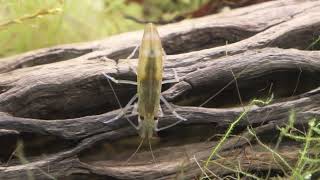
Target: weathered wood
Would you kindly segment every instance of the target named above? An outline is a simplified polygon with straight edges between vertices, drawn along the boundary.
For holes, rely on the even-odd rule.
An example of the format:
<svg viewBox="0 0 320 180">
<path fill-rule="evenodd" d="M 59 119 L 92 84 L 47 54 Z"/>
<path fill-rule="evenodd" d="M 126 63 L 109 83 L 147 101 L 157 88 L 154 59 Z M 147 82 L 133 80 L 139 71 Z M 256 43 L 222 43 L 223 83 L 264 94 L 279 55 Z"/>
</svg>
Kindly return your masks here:
<svg viewBox="0 0 320 180">
<path fill-rule="evenodd" d="M 279 1 L 269 2 L 236 10 L 223 14 L 214 15 L 165 26 L 158 28 L 162 38 L 165 49 L 168 54 L 175 54 L 193 50 L 194 49 L 202 49 L 205 47 L 216 47 L 224 45 L 228 41 L 229 43 L 238 42 L 247 38 L 251 37 L 272 27 L 277 26 L 286 22 L 292 22 L 298 17 L 314 17 L 309 14 L 317 13 L 319 4 L 316 0 L 308 0 L 306 4 L 295 0 L 281 0 Z M 141 41 L 142 31 L 126 33 L 95 42 L 59 46 L 52 48 L 43 49 L 7 58 L 1 59 L 0 66 L 0 72 L 6 72 L 21 68 L 67 60 L 76 57 L 91 59 L 95 59 L 104 56 L 116 59 L 127 56 L 132 50 Z M 316 36 L 316 34 L 305 34 L 309 39 L 304 39 L 304 43 L 309 45 L 313 35 Z M 291 28 L 282 28 L 283 32 L 277 32 L 283 34 Z M 308 19 L 308 22 L 316 21 L 316 17 Z M 266 37 L 265 40 L 273 41 L 275 39 Z M 299 26 L 299 24 L 291 23 L 291 26 Z M 87 56 L 83 57 L 84 54 L 88 54 Z M 315 28 L 313 32 L 317 32 Z"/>
<path fill-rule="evenodd" d="M 243 169 L 266 172 L 270 168 L 275 171 L 282 169 L 273 161 L 272 154 L 266 150 L 257 152 L 255 149 L 259 146 L 246 130 L 246 126 L 252 126 L 259 137 L 265 137 L 270 134 L 277 139 L 277 128 L 286 125 L 291 109 L 296 112 L 297 120 L 294 124 L 298 127 L 306 127 L 310 118 L 319 117 L 320 107 L 320 46 L 310 46 L 320 34 L 320 1 L 274 1 L 235 10 L 230 12 L 159 27 L 165 49 L 168 54 L 165 64 L 164 79 L 174 78 L 172 68 L 176 69 L 182 81 L 171 86 L 165 86 L 163 94 L 169 101 L 175 104 L 176 111 L 189 120 L 159 133 L 159 139 L 153 145 L 156 164 L 146 146 L 126 165 L 126 161 L 135 150 L 139 143 L 135 129 L 123 118 L 106 125 L 101 122 L 112 118 L 119 112 L 118 105 L 108 84 L 101 72 L 105 72 L 119 79 L 128 79 L 135 80 L 135 74 L 130 69 L 127 60 L 123 60 L 141 39 L 141 31 L 122 34 L 99 41 L 79 44 L 66 45 L 34 51 L 0 60 L 0 148 L 0 179 L 26 179 L 28 171 L 37 179 L 49 179 L 53 177 L 60 179 L 71 179 L 75 178 L 96 179 L 114 178 L 119 179 L 172 179 L 183 176 L 187 179 L 197 177 L 202 173 L 195 160 L 200 162 L 207 159 L 218 140 L 217 136 L 223 134 L 230 124 L 243 112 L 245 108 L 249 108 L 248 114 L 237 125 L 233 135 L 222 147 L 218 153 L 226 160 L 217 159 L 216 163 L 235 168 L 229 161 L 240 162 Z M 123 106 L 137 90 L 134 86 L 112 84 Z M 295 163 L 300 145 L 291 144 L 290 150 L 286 145 L 280 147 L 279 152 L 285 155 L 289 163 Z M 21 164 L 20 159 L 12 155 L 19 140 L 23 140 L 25 146 L 24 151 L 28 164 Z M 249 102 L 254 98 L 265 99 L 272 94 L 275 98 L 269 105 L 248 107 Z M 212 172 L 222 177 L 235 173 L 215 163 L 208 167 Z M 165 116 L 160 119 L 160 125 L 165 126 L 178 120 L 164 107 Z M 130 116 L 131 120 L 136 121 L 136 116 Z M 135 65 L 137 60 L 130 60 Z"/>
</svg>

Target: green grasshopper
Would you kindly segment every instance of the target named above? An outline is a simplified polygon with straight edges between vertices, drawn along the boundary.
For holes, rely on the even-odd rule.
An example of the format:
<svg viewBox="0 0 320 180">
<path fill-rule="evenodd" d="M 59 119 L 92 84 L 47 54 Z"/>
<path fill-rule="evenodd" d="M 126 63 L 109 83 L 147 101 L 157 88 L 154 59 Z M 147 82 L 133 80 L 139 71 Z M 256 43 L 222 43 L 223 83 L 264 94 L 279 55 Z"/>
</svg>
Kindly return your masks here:
<svg viewBox="0 0 320 180">
<path fill-rule="evenodd" d="M 110 85 L 111 85 L 110 80 L 116 83 L 122 83 L 126 84 L 137 85 L 137 93 L 128 103 L 117 116 L 104 122 L 107 124 L 116 120 L 125 115 L 129 109 L 138 97 L 138 103 L 133 107 L 135 107 L 133 111 L 137 111 L 138 115 L 138 127 L 128 119 L 129 123 L 139 131 L 139 134 L 142 139 L 151 139 L 156 132 L 169 128 L 183 121 L 187 120 L 179 115 L 161 94 L 161 90 L 162 84 L 180 82 L 176 72 L 174 70 L 175 79 L 171 80 L 162 81 L 163 65 L 165 55 L 158 32 L 155 25 L 149 22 L 145 27 L 143 36 L 139 51 L 139 58 L 137 70 L 137 82 L 125 80 L 117 80 L 105 73 L 102 74 L 107 78 Z M 172 124 L 158 129 L 158 117 L 164 116 L 163 115 L 160 104 L 160 99 L 165 105 L 165 106 L 180 120 Z M 137 46 L 127 59 L 132 58 L 139 46 Z"/>
</svg>

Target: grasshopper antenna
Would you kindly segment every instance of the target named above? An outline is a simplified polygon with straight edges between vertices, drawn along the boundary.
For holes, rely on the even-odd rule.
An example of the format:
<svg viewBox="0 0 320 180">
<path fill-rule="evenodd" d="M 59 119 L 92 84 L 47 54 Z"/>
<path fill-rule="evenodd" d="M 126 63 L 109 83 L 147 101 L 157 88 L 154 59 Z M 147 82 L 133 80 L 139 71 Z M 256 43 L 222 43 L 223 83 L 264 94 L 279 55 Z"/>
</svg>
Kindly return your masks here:
<svg viewBox="0 0 320 180">
<path fill-rule="evenodd" d="M 149 148 L 154 162 L 156 165 L 156 160 L 154 155 L 150 141 L 150 139 L 148 139 Z"/>
<path fill-rule="evenodd" d="M 129 162 L 136 154 L 140 149 L 144 141 L 144 139 L 141 139 L 140 143 L 136 150 L 135 151 L 127 160 L 125 164 L 128 164 Z"/>
<path fill-rule="evenodd" d="M 152 156 L 153 161 L 157 167 L 157 162 L 153 152 L 151 142 L 150 144 L 150 139 L 148 139 L 149 148 Z M 163 174 L 160 170 L 159 173 L 162 177 L 163 175 Z"/>
</svg>

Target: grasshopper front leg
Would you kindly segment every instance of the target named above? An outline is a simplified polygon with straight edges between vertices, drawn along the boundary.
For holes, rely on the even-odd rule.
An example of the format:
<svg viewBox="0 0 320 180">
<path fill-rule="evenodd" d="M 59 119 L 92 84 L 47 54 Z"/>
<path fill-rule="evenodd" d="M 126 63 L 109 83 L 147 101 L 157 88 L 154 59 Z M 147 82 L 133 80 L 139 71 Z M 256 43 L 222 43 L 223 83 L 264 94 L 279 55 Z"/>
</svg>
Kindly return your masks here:
<svg viewBox="0 0 320 180">
<path fill-rule="evenodd" d="M 137 45 L 130 55 L 126 58 L 128 60 L 132 58 L 135 54 L 139 47 L 139 45 Z M 136 69 L 134 69 L 131 63 L 131 61 L 128 61 L 130 68 L 131 69 L 133 70 L 136 75 L 137 75 L 137 73 Z"/>
<path fill-rule="evenodd" d="M 102 73 L 105 77 L 115 83 L 120 84 L 126 84 L 137 85 L 137 82 L 133 81 L 125 80 L 118 80 L 114 78 L 111 76 L 110 76 L 106 73 Z M 128 60 L 132 58 L 135 54 L 137 50 L 139 47 L 139 45 L 137 45 L 131 53 L 126 59 Z M 130 61 L 128 61 L 130 68 L 131 69 L 136 73 L 134 74 L 137 74 L 136 70 L 133 68 Z"/>
</svg>

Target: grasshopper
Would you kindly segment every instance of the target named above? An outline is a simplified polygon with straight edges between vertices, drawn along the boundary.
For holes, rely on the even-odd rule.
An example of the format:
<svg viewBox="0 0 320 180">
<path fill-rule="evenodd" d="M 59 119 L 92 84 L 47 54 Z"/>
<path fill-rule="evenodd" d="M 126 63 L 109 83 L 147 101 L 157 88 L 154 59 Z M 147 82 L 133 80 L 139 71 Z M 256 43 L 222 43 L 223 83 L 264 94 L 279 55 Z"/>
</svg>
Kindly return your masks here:
<svg viewBox="0 0 320 180">
<path fill-rule="evenodd" d="M 103 122 L 107 124 L 124 116 L 134 102 L 138 99 L 138 103 L 133 107 L 135 107 L 133 111 L 137 111 L 138 117 L 138 127 L 128 119 L 129 123 L 139 131 L 139 134 L 142 139 L 151 139 L 157 131 L 160 131 L 171 127 L 187 119 L 180 116 L 161 94 L 161 90 L 162 84 L 180 82 L 176 72 L 174 70 L 175 78 L 176 79 L 163 81 L 162 79 L 163 69 L 163 65 L 165 57 L 165 53 L 162 46 L 160 37 L 155 25 L 149 22 L 145 27 L 143 36 L 139 51 L 139 57 L 137 71 L 137 82 L 125 80 L 118 80 L 103 72 L 103 74 L 107 79 L 111 86 L 110 80 L 116 83 L 122 83 L 126 84 L 137 85 L 137 93 L 128 103 L 117 116 L 109 120 Z M 172 124 L 158 129 L 158 117 L 164 116 L 163 115 L 160 104 L 160 101 L 180 120 Z M 133 57 L 136 51 L 139 46 L 137 46 L 127 59 Z"/>
</svg>

